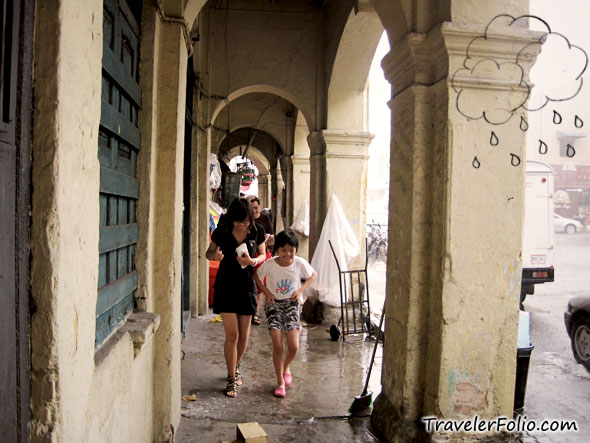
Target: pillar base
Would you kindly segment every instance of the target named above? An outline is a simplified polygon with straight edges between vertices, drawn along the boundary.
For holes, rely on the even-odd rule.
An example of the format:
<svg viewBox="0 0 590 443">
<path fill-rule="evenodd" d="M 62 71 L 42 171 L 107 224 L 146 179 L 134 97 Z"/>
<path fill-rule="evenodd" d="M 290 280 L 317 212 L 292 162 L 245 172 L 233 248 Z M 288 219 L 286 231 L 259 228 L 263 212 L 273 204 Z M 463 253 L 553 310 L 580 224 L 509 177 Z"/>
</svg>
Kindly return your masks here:
<svg viewBox="0 0 590 443">
<path fill-rule="evenodd" d="M 429 435 L 423 430 L 421 422 L 411 421 L 405 420 L 402 415 L 403 411 L 398 410 L 387 396 L 383 392 L 379 394 L 374 402 L 371 418 L 371 422 L 374 428 L 384 437 L 385 441 L 393 442 L 428 441 Z"/>
</svg>

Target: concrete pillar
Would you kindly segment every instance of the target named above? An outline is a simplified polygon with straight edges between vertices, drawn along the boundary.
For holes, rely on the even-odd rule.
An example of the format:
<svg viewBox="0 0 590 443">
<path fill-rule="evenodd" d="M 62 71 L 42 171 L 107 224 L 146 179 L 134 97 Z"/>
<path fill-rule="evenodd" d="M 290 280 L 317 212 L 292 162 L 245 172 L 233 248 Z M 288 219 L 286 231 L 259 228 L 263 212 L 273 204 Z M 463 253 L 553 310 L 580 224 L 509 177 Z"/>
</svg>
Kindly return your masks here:
<svg viewBox="0 0 590 443">
<path fill-rule="evenodd" d="M 271 178 L 272 198 L 272 204 L 271 208 L 275 221 L 275 233 L 277 233 L 284 229 L 284 223 L 281 214 L 283 202 L 283 192 L 284 184 L 281 172 L 279 163 L 277 161 L 277 165 L 271 169 L 271 173 L 272 179 Z"/>
<path fill-rule="evenodd" d="M 300 112 L 297 117 L 293 140 L 293 154 L 291 161 L 293 170 L 291 187 L 292 187 L 293 208 L 294 216 L 296 216 L 305 200 L 310 204 L 310 154 L 309 145 L 307 139 L 309 133 L 308 128 Z M 309 235 L 307 238 L 300 234 L 299 239 L 299 247 L 298 254 L 311 262 L 311 257 L 309 251 Z"/>
<path fill-rule="evenodd" d="M 195 300 L 193 304 L 191 288 L 191 315 L 194 316 L 207 314 L 209 308 L 208 299 L 209 275 L 209 263 L 205 256 L 206 249 L 209 243 L 209 214 L 210 186 L 209 182 L 211 149 L 210 138 L 211 129 L 194 128 L 193 132 L 196 142 L 193 146 L 193 157 L 194 161 L 192 181 L 193 190 L 196 200 L 195 216 L 193 220 L 195 233 L 191 247 L 194 252 L 195 260 L 191 259 L 192 267 L 197 275 L 196 279 L 191 279 L 191 286 L 195 285 Z M 199 107 L 204 107 L 202 102 Z"/>
<path fill-rule="evenodd" d="M 34 66 L 34 112 L 31 149 L 34 160 L 32 164 L 31 265 L 31 315 L 30 334 L 31 368 L 23 367 L 23 374 L 31 379 L 30 401 L 22 407 L 30 407 L 29 435 L 18 436 L 17 440 L 34 442 L 81 441 L 85 438 L 86 415 L 92 404 L 90 398 L 95 370 L 94 352 L 98 271 L 100 165 L 97 154 L 98 136 L 101 108 L 101 77 L 102 37 L 102 3 L 87 2 L 81 6 L 79 2 L 67 0 L 60 3 L 60 8 L 43 1 L 35 5 Z M 13 375 L 3 361 L 1 371 L 3 380 Z M 4 200 L 13 198 L 2 185 L 2 211 L 5 207 Z M 2 352 L 2 359 L 19 358 L 14 353 Z M 2 327 L 15 333 L 14 326 L 3 322 Z M 1 397 L 12 395 L 2 384 Z M 3 235 L 0 247 L 4 249 L 8 240 Z M 12 440 L 3 431 L 2 441 Z M 7 419 L 1 426 L 15 426 Z M 5 161 L 3 148 L 0 163 Z M 0 275 L 3 281 L 10 276 Z M 2 291 L 1 298 L 9 296 Z M 10 94 L 5 88 L 2 94 Z M 17 54 L 12 54 L 15 63 Z"/>
<path fill-rule="evenodd" d="M 468 101 L 467 106 L 496 109 L 501 105 L 499 98 L 508 91 L 518 95 L 522 90 L 518 69 L 503 71 L 501 76 L 492 68 L 480 72 L 462 68 L 485 58 L 514 63 L 518 52 L 533 40 L 526 30 L 497 29 L 485 39 L 472 40 L 484 32 L 484 27 L 444 23 L 426 34 L 407 34 L 392 46 L 382 65 L 392 86 L 392 125 L 388 269 L 387 278 L 386 336 L 394 338 L 385 342 L 382 376 L 382 391 L 375 403 L 372 421 L 389 440 L 421 438 L 417 420 L 428 415 L 444 418 L 512 416 L 516 357 L 516 341 L 521 264 L 520 259 L 524 179 L 524 161 L 514 167 L 511 154 L 524 158 L 524 137 L 518 115 L 504 125 L 492 126 L 483 119 L 469 119 L 459 109 L 457 99 L 460 89 Z M 501 148 L 489 145 L 491 130 L 501 139 Z M 533 54 L 524 54 L 527 61 L 521 65 L 526 77 Z M 467 49 L 470 44 L 471 59 L 467 59 Z"/>
<path fill-rule="evenodd" d="M 285 215 L 284 223 L 286 227 L 290 227 L 293 221 L 294 214 L 293 201 L 293 195 L 294 191 L 293 186 L 293 166 L 291 157 L 281 157 L 279 160 L 281 167 L 282 178 L 285 185 L 285 197 L 283 202 L 284 208 L 283 212 Z"/>
<path fill-rule="evenodd" d="M 328 202 L 332 194 L 337 196 L 350 224 L 358 239 L 361 251 L 364 243 L 366 218 L 366 198 L 368 159 L 368 147 L 373 137 L 369 132 L 349 130 L 323 130 L 308 137 L 311 153 L 311 191 L 313 204 L 312 229 L 310 229 L 310 251 L 312 255 L 322 229 Z"/>
<path fill-rule="evenodd" d="M 154 404 L 158 405 L 154 410 L 154 440 L 163 441 L 169 437 L 170 425 L 177 429 L 180 413 L 180 348 L 181 270 L 182 258 L 181 254 L 183 189 L 184 130 L 187 56 L 187 51 L 182 28 L 179 23 L 161 22 L 160 45 L 156 92 L 159 98 L 157 111 L 158 125 L 156 139 L 156 175 L 154 225 L 154 264 L 153 269 L 154 309 L 161 319 L 160 327 L 155 336 L 154 373 Z"/>
<path fill-rule="evenodd" d="M 257 178 L 258 182 L 258 196 L 260 203 L 261 208 L 265 208 L 270 207 L 270 203 L 269 182 L 267 174 L 259 174 Z"/>
<path fill-rule="evenodd" d="M 309 250 L 309 256 L 313 257 L 321 232 L 327 208 L 326 177 L 326 146 L 325 141 L 321 132 L 313 131 L 308 135 L 307 139 L 310 149 L 310 227 Z"/>
<path fill-rule="evenodd" d="M 366 225 L 366 203 L 368 160 L 368 148 L 373 137 L 369 132 L 348 130 L 324 130 L 322 132 L 326 145 L 326 197 L 329 201 L 330 195 L 337 195 L 344 212 L 359 242 L 359 251 L 363 251 Z"/>
<path fill-rule="evenodd" d="M 293 205 L 294 217 L 296 217 L 305 200 L 309 203 L 310 173 L 310 166 L 309 158 L 295 155 L 292 157 L 293 173 L 292 183 L 293 195 Z M 312 259 L 309 255 L 309 237 L 305 237 L 299 234 L 299 247 L 298 254 L 308 260 Z"/>
</svg>

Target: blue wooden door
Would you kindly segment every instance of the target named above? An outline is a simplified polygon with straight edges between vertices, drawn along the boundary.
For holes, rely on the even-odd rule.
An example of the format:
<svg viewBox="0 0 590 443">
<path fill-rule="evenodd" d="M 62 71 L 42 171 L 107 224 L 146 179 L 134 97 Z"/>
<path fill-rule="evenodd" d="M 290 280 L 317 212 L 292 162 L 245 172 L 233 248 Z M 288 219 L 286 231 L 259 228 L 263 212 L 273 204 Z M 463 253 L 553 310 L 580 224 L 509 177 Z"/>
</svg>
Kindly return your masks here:
<svg viewBox="0 0 590 443">
<path fill-rule="evenodd" d="M 102 103 L 98 153 L 100 161 L 100 222 L 98 294 L 96 312 L 96 346 L 100 345 L 125 319 L 134 307 L 134 296 L 137 286 L 137 272 L 135 266 L 135 251 L 138 238 L 138 225 L 136 215 L 136 207 L 139 196 L 139 184 L 136 173 L 137 154 L 140 148 L 140 133 L 138 125 L 138 113 L 141 106 L 141 92 L 139 84 L 139 61 L 140 29 L 138 24 L 140 11 L 130 9 L 124 0 L 104 0 L 102 80 Z"/>
<path fill-rule="evenodd" d="M 30 364 L 30 335 L 29 274 L 30 252 L 29 236 L 30 216 L 30 183 L 32 120 L 32 64 L 34 0 L 0 0 L 0 312 L 0 442 L 29 442 Z"/>
</svg>

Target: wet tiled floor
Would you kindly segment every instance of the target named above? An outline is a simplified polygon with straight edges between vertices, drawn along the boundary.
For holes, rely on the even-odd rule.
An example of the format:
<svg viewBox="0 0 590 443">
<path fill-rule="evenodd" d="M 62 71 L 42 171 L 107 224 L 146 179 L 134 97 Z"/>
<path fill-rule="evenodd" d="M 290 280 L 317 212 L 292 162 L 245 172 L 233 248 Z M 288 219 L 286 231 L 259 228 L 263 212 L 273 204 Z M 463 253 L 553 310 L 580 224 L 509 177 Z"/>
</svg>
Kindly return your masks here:
<svg viewBox="0 0 590 443">
<path fill-rule="evenodd" d="M 368 413 L 354 418 L 350 418 L 348 410 L 355 397 L 361 394 L 375 341 L 359 336 L 348 336 L 346 341 L 331 341 L 327 325 L 304 325 L 301 336 L 299 355 L 291 366 L 294 377 L 293 385 L 287 388 L 287 396 L 283 399 L 274 398 L 273 393 L 276 383 L 272 361 L 272 346 L 266 325 L 252 326 L 249 345 L 241 365 L 244 382 L 238 389 L 238 396 L 234 399 L 224 396 L 226 371 L 223 353 L 223 325 L 219 322 L 209 322 L 216 316 L 212 314 L 191 319 L 182 347 L 184 355 L 182 365 L 182 395 L 196 394 L 196 401 L 183 401 L 181 422 L 175 438 L 175 442 L 215 442 L 236 439 L 236 423 L 259 422 L 267 434 L 270 442 L 377 442 Z M 379 346 L 370 382 L 374 400 L 380 388 L 381 358 L 381 344 Z"/>
</svg>

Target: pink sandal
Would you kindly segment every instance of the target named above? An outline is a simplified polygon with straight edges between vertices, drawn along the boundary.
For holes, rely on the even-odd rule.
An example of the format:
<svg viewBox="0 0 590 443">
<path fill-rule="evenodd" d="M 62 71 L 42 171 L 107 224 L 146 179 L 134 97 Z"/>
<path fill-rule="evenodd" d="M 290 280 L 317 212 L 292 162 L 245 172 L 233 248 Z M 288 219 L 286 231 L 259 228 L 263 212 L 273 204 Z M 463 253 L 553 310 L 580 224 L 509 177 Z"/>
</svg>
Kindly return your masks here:
<svg viewBox="0 0 590 443">
<path fill-rule="evenodd" d="M 284 386 L 280 386 L 276 388 L 273 394 L 276 397 L 280 398 L 284 398 L 286 394 L 286 391 Z"/>
<path fill-rule="evenodd" d="M 291 373 L 284 373 L 283 376 L 285 384 L 285 386 L 291 386 L 293 381 L 293 377 Z"/>
</svg>

